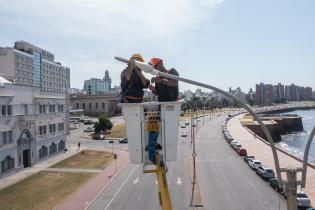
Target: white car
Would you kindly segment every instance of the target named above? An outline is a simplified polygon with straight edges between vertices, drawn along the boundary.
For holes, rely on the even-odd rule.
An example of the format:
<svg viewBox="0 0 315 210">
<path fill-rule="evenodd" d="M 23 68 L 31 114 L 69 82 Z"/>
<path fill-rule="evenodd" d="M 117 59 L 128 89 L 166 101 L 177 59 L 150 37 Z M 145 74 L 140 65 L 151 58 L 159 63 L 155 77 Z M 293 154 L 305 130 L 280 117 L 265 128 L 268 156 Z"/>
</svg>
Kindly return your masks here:
<svg viewBox="0 0 315 210">
<path fill-rule="evenodd" d="M 234 148 L 232 149 L 237 150 L 242 147 L 242 145 L 238 143 L 236 143 L 231 146 Z"/>
<path fill-rule="evenodd" d="M 275 174 L 272 168 L 265 166 L 261 166 L 257 168 L 256 173 L 263 178 L 266 179 L 274 178 L 275 176 Z"/>
<path fill-rule="evenodd" d="M 248 165 L 254 170 L 257 170 L 258 167 L 262 166 L 261 162 L 259 160 L 253 159 L 255 160 L 251 159 L 248 161 Z"/>
<path fill-rule="evenodd" d="M 186 127 L 185 123 L 182 123 L 181 126 L 181 128 L 186 128 Z"/>
<path fill-rule="evenodd" d="M 190 124 L 189 121 L 185 121 L 185 125 L 189 125 Z"/>
</svg>

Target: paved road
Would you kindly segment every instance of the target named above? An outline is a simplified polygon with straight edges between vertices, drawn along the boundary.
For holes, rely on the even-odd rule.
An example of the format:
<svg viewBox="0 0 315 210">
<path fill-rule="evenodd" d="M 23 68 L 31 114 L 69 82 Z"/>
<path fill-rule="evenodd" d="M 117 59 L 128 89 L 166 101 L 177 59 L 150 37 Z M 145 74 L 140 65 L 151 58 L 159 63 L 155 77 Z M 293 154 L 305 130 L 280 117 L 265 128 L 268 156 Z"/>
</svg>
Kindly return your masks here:
<svg viewBox="0 0 315 210">
<path fill-rule="evenodd" d="M 200 127 L 197 136 L 197 173 L 198 183 L 203 201 L 204 209 L 260 210 L 285 209 L 285 204 L 282 198 L 269 187 L 268 184 L 259 178 L 230 147 L 223 139 L 221 132 L 221 127 L 224 117 L 220 117 L 207 122 L 204 127 Z M 132 210 L 145 209 L 151 210 L 160 209 L 157 197 L 157 188 L 155 175 L 145 174 L 142 173 L 142 167 L 138 165 L 128 165 L 125 169 L 94 202 L 88 209 L 100 209 L 113 210 L 128 209 Z M 179 137 L 178 148 L 178 160 L 168 164 L 169 171 L 167 175 L 173 208 L 178 210 L 193 209 L 189 207 L 191 195 L 191 175 L 189 171 L 190 158 L 188 158 L 191 153 L 190 142 L 190 129 L 186 128 L 188 132 L 188 137 Z"/>
<path fill-rule="evenodd" d="M 129 164 L 127 167 L 109 186 L 95 201 L 88 209 L 95 209 L 118 210 L 124 209 L 137 210 L 143 209 L 150 210 L 159 210 L 160 206 L 158 202 L 158 189 L 155 174 L 143 174 L 141 165 L 133 165 Z M 190 154 L 189 144 L 190 138 L 188 137 L 179 137 L 178 150 L 178 156 L 177 161 L 167 164 L 168 169 L 167 178 L 174 209 L 178 209 L 182 210 L 191 209 L 189 205 L 191 194 L 191 182 L 188 165 L 189 163 L 188 154 Z M 187 128 L 188 136 L 190 136 L 189 128 Z"/>
<path fill-rule="evenodd" d="M 197 169 L 199 185 L 205 208 L 211 210 L 223 209 L 244 210 L 267 210 L 286 209 L 286 205 L 282 197 L 277 193 L 251 169 L 247 165 L 227 143 L 223 138 L 221 127 L 224 117 L 220 117 L 210 121 L 205 127 L 199 129 L 196 142 L 198 155 L 197 158 Z"/>
</svg>

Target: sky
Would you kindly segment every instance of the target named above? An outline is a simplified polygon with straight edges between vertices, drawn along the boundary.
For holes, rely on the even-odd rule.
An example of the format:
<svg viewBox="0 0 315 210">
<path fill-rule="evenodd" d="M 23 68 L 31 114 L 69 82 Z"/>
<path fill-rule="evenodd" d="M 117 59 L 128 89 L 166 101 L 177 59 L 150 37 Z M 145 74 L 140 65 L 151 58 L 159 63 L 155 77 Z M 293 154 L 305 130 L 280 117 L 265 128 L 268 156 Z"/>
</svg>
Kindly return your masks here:
<svg viewBox="0 0 315 210">
<path fill-rule="evenodd" d="M 71 87 L 82 89 L 84 80 L 91 78 L 103 78 L 105 70 L 108 69 L 114 85 L 120 85 L 120 73 L 126 65 L 114 60 L 114 56 L 129 58 L 134 53 L 141 53 L 147 62 L 153 57 L 159 57 L 163 59 L 166 68 L 176 68 L 180 76 L 215 86 L 224 89 L 240 87 L 243 91 L 247 91 L 260 82 L 275 84 L 279 82 L 286 84 L 315 87 L 315 0 L 266 0 L 262 1 L 254 0 L 106 0 L 29 0 L 25 1 L 15 0 L 0 0 L 0 47 L 12 47 L 17 40 L 24 40 L 55 54 L 55 59 L 71 69 Z M 199 88 L 188 84 L 180 83 L 180 91 Z"/>
</svg>

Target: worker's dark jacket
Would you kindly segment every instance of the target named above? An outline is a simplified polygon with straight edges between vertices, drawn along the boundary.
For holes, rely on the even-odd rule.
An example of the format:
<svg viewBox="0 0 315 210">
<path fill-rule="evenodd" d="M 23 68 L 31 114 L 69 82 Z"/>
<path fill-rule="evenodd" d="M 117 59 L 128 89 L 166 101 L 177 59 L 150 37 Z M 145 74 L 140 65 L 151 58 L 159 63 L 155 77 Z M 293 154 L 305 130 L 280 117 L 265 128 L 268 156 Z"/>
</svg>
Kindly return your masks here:
<svg viewBox="0 0 315 210">
<path fill-rule="evenodd" d="M 150 85 L 150 81 L 148 80 L 147 80 L 145 85 L 143 85 L 143 84 L 140 77 L 135 71 L 135 69 L 133 70 L 131 75 L 130 80 L 127 80 L 125 76 L 125 73 L 127 69 L 124 69 L 121 73 L 121 90 L 122 97 L 121 102 L 130 103 L 141 103 L 143 99 L 144 92 L 143 89 L 146 88 Z M 139 67 L 134 67 L 137 68 Z"/>
<path fill-rule="evenodd" d="M 169 86 L 165 84 L 161 83 L 157 84 L 156 84 L 155 88 L 158 96 L 158 101 L 160 102 L 175 101 L 178 99 L 179 89 L 178 91 L 178 86 Z M 179 76 L 178 72 L 173 68 L 168 71 L 165 73 L 171 74 L 177 76 Z M 161 78 L 163 78 L 162 76 Z"/>
</svg>

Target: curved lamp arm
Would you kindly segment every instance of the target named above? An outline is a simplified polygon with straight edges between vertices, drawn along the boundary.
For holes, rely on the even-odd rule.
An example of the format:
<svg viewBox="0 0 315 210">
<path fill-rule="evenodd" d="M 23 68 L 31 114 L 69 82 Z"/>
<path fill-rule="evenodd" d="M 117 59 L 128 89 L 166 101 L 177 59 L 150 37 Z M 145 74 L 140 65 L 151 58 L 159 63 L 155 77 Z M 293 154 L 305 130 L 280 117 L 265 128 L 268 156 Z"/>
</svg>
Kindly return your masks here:
<svg viewBox="0 0 315 210">
<path fill-rule="evenodd" d="M 312 130 L 307 142 L 304 153 L 303 163 L 302 176 L 302 181 L 301 185 L 303 189 L 304 187 L 305 189 L 306 181 L 307 165 L 309 152 L 311 144 L 313 140 L 315 133 L 315 126 Z"/>
</svg>

